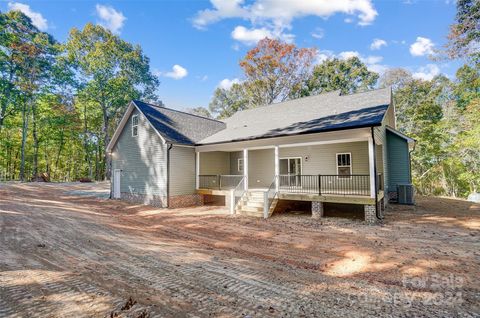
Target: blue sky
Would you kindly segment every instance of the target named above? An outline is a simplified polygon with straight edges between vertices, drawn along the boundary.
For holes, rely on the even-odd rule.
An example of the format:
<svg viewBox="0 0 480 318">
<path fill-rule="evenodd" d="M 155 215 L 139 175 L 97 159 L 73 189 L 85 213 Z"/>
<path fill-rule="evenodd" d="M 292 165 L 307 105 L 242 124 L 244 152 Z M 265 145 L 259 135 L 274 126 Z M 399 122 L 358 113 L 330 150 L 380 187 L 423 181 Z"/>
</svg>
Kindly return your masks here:
<svg viewBox="0 0 480 318">
<path fill-rule="evenodd" d="M 440 72 L 453 77 L 459 62 L 434 62 L 428 58 L 435 48 L 440 48 L 444 43 L 455 14 L 455 1 L 422 1 L 318 0 L 247 0 L 177 1 L 0 1 L 0 11 L 18 9 L 29 15 L 38 27 L 50 33 L 60 42 L 67 39 L 71 27 L 81 28 L 88 22 L 103 24 L 129 42 L 141 45 L 145 53 L 151 59 L 151 67 L 160 78 L 161 84 L 158 92 L 167 107 L 182 109 L 199 106 L 207 106 L 215 88 L 222 84 L 225 88 L 235 80 L 241 80 L 242 73 L 237 63 L 258 39 L 266 35 L 292 42 L 301 47 L 315 47 L 319 50 L 318 61 L 331 56 L 344 57 L 357 55 L 373 70 L 380 72 L 390 67 L 403 67 L 408 69 L 417 77 L 427 79 Z"/>
</svg>

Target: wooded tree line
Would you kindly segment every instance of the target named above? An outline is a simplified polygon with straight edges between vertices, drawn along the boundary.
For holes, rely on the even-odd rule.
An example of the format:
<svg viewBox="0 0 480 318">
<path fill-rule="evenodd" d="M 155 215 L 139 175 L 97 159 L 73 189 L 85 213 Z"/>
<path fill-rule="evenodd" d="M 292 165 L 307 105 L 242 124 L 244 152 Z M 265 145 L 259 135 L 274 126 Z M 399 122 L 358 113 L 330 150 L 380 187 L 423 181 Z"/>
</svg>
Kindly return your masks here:
<svg viewBox="0 0 480 318">
<path fill-rule="evenodd" d="M 46 171 L 53 180 L 68 181 L 86 177 L 98 180 L 108 178 L 109 156 L 104 150 L 129 101 L 135 98 L 158 103 L 155 91 L 160 83 L 150 70 L 149 60 L 140 48 L 127 42 L 100 26 L 88 24 L 81 30 L 74 28 L 65 43 L 59 43 L 48 34 L 40 31 L 32 25 L 30 19 L 20 12 L 12 11 L 0 15 L 0 179 L 29 180 Z M 372 71 L 357 56 L 346 59 L 332 57 L 319 61 L 316 48 L 299 48 L 294 45 L 271 39 L 261 40 L 240 62 L 244 75 L 241 81 L 228 88 L 217 88 L 208 109 L 199 107 L 189 111 L 205 116 L 225 118 L 240 110 L 281 101 L 338 90 L 345 94 L 392 85 L 397 112 L 397 124 L 399 129 L 417 140 L 412 159 L 414 182 L 419 192 L 425 194 L 464 196 L 480 188 L 480 110 L 479 1 L 459 0 L 457 4 L 457 18 L 451 28 L 446 49 L 436 55 L 446 59 L 461 59 L 464 63 L 452 79 L 440 75 L 429 81 L 415 79 L 409 71 L 404 69 L 391 69 L 380 75 Z"/>
<path fill-rule="evenodd" d="M 48 173 L 52 180 L 76 180 L 83 178 L 102 180 L 108 176 L 109 157 L 105 150 L 118 120 L 131 99 L 156 100 L 155 91 L 160 81 L 150 72 L 149 60 L 143 53 L 140 47 L 132 45 L 98 25 L 87 24 L 81 31 L 73 27 L 66 42 L 60 44 L 50 35 L 37 29 L 28 17 L 18 11 L 9 11 L 0 15 L 0 178 L 24 181 L 34 179 L 41 173 Z"/>
</svg>

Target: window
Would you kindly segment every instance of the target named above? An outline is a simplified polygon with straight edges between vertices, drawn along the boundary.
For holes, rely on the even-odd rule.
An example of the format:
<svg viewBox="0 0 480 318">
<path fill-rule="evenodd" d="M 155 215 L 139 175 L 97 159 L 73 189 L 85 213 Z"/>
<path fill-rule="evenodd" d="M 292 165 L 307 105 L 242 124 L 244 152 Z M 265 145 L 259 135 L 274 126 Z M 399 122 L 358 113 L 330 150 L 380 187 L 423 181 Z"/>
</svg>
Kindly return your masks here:
<svg viewBox="0 0 480 318">
<path fill-rule="evenodd" d="M 243 172 L 244 166 L 244 160 L 242 159 L 238 159 L 238 161 L 237 168 L 238 172 Z"/>
<path fill-rule="evenodd" d="M 349 153 L 341 153 L 337 154 L 337 173 L 339 178 L 350 178 L 350 177 L 352 173 L 351 158 L 351 154 Z"/>
<path fill-rule="evenodd" d="M 134 137 L 138 136 L 138 115 L 133 115 L 132 118 L 132 137 Z"/>
</svg>

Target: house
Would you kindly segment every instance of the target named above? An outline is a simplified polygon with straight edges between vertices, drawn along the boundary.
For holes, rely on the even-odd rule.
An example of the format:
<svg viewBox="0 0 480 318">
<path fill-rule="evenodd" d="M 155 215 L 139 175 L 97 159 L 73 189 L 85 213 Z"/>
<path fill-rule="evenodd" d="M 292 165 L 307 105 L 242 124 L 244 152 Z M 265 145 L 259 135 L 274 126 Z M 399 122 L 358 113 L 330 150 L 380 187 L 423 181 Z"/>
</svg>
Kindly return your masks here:
<svg viewBox="0 0 480 318">
<path fill-rule="evenodd" d="M 415 141 L 396 130 L 394 106 L 390 87 L 349 95 L 342 95 L 336 91 L 241 111 L 222 121 L 215 120 L 138 101 L 131 101 L 108 146 L 112 161 L 112 197 L 163 207 L 178 207 L 202 204 L 206 197 L 221 196 L 232 213 L 269 217 L 280 200 L 311 201 L 312 216 L 318 217 L 323 214 L 324 203 L 355 204 L 364 206 L 365 220 L 371 223 L 382 217 L 384 208 L 390 198 L 396 198 L 398 184 L 411 184 L 410 165 L 410 151 Z"/>
</svg>

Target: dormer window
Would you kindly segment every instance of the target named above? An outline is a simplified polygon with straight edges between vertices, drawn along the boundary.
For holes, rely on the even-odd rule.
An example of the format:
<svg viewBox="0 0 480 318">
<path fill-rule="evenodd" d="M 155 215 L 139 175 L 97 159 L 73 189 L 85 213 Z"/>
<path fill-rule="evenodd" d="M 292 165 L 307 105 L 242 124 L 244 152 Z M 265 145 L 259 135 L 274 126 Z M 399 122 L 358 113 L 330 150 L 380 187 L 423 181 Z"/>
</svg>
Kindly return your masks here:
<svg viewBox="0 0 480 318">
<path fill-rule="evenodd" d="M 138 136 L 138 115 L 133 115 L 132 118 L 132 137 L 134 137 Z"/>
</svg>

